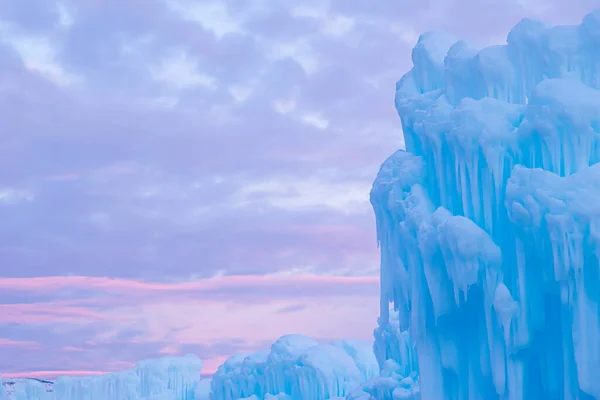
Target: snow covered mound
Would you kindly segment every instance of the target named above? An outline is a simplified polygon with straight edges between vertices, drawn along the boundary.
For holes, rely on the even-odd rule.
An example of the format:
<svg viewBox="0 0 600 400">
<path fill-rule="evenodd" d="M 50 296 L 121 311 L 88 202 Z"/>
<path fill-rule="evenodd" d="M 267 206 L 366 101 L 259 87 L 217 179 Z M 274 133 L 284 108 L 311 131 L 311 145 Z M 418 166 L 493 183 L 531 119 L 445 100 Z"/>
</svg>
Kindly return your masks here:
<svg viewBox="0 0 600 400">
<path fill-rule="evenodd" d="M 212 400 L 235 400 L 245 398 L 263 400 L 279 398 L 289 400 L 326 400 L 345 396 L 358 384 L 378 374 L 378 365 L 373 352 L 372 342 L 348 341 L 331 344 L 319 344 L 310 338 L 300 335 L 286 335 L 277 340 L 271 347 L 270 351 L 259 352 L 251 355 L 240 355 L 232 357 L 219 367 L 212 380 Z"/>
<path fill-rule="evenodd" d="M 47 385 L 42 382 L 33 379 L 21 380 L 18 385 L 14 385 L 14 390 L 6 399 L 25 400 L 95 400 L 99 399 L 132 400 L 208 400 L 209 386 L 199 377 L 203 362 L 193 354 L 180 357 L 170 357 L 141 361 L 133 369 L 116 373 L 86 377 L 61 377 L 55 382 L 51 391 L 47 391 Z M 0 400 L 4 399 L 0 389 Z"/>
<path fill-rule="evenodd" d="M 600 399 L 600 321 L 600 163 L 600 87 L 600 10 L 586 16 L 581 25 L 548 28 L 538 21 L 524 20 L 511 29 L 506 44 L 480 49 L 437 33 L 422 34 L 412 53 L 414 67 L 397 83 L 395 101 L 402 123 L 407 151 L 398 151 L 383 163 L 371 192 L 381 252 L 382 297 L 380 327 L 389 326 L 389 301 L 398 310 L 401 329 L 409 329 L 418 349 L 419 383 L 423 400 L 466 399 Z M 390 359 L 397 344 L 383 335 L 376 337 L 376 348 Z"/>
<path fill-rule="evenodd" d="M 370 192 L 381 251 L 382 302 L 380 328 L 390 325 L 388 302 L 398 310 L 401 329 L 409 329 L 418 349 L 421 396 L 424 400 L 465 399 L 600 399 L 600 380 L 596 378 L 600 365 L 600 173 L 600 107 L 600 10 L 586 16 L 581 25 L 547 28 L 537 21 L 523 20 L 509 33 L 506 45 L 478 49 L 438 33 L 422 34 L 412 53 L 414 66 L 396 85 L 396 107 L 401 118 L 407 151 L 398 151 L 384 162 Z M 390 358 L 398 344 L 376 334 L 376 350 Z"/>
</svg>

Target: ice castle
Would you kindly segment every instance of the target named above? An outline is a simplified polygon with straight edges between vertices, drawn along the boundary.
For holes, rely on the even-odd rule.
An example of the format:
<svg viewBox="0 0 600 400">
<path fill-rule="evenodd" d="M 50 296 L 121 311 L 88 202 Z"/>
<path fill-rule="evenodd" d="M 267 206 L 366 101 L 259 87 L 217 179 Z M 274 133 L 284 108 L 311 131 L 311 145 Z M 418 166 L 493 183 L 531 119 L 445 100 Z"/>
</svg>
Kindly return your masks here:
<svg viewBox="0 0 600 400">
<path fill-rule="evenodd" d="M 383 163 L 371 191 L 381 255 L 381 309 L 373 347 L 349 341 L 327 346 L 297 335 L 283 337 L 267 352 L 230 358 L 209 383 L 198 376 L 203 363 L 193 357 L 141 363 L 131 371 L 94 378 L 58 380 L 51 395 L 34 383 L 17 394 L 21 400 L 149 399 L 197 400 L 209 397 L 213 400 L 331 400 L 335 399 L 360 400 L 587 400 L 600 397 L 600 308 L 600 11 L 587 15 L 579 26 L 545 27 L 542 23 L 525 19 L 510 31 L 506 44 L 480 49 L 437 32 L 422 35 L 412 53 L 413 67 L 397 84 L 395 102 L 402 124 L 407 151 L 399 150 Z M 7 398 L 0 384 L 0 399 Z"/>
</svg>

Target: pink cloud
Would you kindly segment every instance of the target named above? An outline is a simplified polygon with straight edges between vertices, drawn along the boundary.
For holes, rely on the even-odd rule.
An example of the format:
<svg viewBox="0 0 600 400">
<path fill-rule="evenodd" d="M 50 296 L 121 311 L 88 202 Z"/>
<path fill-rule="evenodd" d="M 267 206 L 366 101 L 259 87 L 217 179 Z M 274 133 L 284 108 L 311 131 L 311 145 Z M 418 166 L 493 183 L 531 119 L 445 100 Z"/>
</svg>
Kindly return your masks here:
<svg viewBox="0 0 600 400">
<path fill-rule="evenodd" d="M 86 351 L 86 349 L 78 347 L 66 346 L 61 348 L 62 351 L 75 352 L 81 352 Z"/>
<path fill-rule="evenodd" d="M 22 341 L 3 338 L 0 338 L 0 347 L 18 347 L 33 348 L 37 348 L 41 347 L 39 343 L 32 341 Z"/>
<path fill-rule="evenodd" d="M 143 281 L 117 278 L 77 276 L 55 276 L 28 278 L 0 278 L 0 289 L 7 291 L 23 291 L 35 293 L 46 293 L 66 289 L 80 289 L 84 290 L 97 289 L 112 293 L 153 292 L 213 291 L 250 288 L 255 287 L 273 288 L 278 287 L 293 286 L 298 288 L 325 285 L 342 285 L 349 288 L 359 286 L 369 286 L 377 283 L 379 278 L 370 276 L 362 277 L 334 276 L 304 275 L 278 275 L 262 276 L 248 275 L 246 276 L 225 276 L 174 283 L 147 282 Z"/>
<path fill-rule="evenodd" d="M 82 377 L 94 375 L 100 375 L 108 373 L 104 371 L 91 371 L 69 370 L 58 370 L 54 371 L 35 371 L 7 373 L 2 373 L 3 378 L 12 378 L 35 377 L 39 379 L 53 380 L 60 376 L 67 376 Z"/>
<path fill-rule="evenodd" d="M 60 174 L 48 176 L 45 179 L 48 181 L 52 181 L 63 182 L 79 180 L 81 178 L 79 174 L 75 173 L 63 173 L 65 174 Z"/>
<path fill-rule="evenodd" d="M 78 357 L 86 357 L 86 352 L 117 346 L 156 346 L 156 354 L 180 354 L 195 348 L 225 350 L 211 350 L 204 359 L 207 373 L 212 373 L 230 354 L 216 354 L 215 351 L 231 351 L 252 352 L 261 349 L 281 336 L 290 333 L 304 334 L 315 338 L 330 339 L 352 338 L 371 340 L 378 308 L 378 278 L 306 275 L 273 275 L 269 276 L 227 276 L 172 283 L 78 276 L 26 278 L 0 278 L 0 291 L 10 294 L 15 291 L 32 297 L 31 303 L 0 304 L 0 324 L 12 323 L 23 326 L 52 327 L 59 323 L 61 334 L 67 336 L 78 327 L 95 327 L 82 337 L 78 337 L 79 342 L 63 345 L 61 350 L 67 354 L 77 352 Z M 106 362 L 92 366 L 105 371 L 116 371 L 128 368 L 129 364 L 110 365 Z M 61 375 L 63 371 L 47 371 L 27 372 L 29 376 L 44 378 Z M 81 375 L 97 373 L 85 365 L 76 367 L 87 370 L 74 373 Z M 36 296 L 43 296 L 44 301 L 35 301 Z"/>
<path fill-rule="evenodd" d="M 13 323 L 20 324 L 41 325 L 51 323 L 83 323 L 93 321 L 99 321 L 104 319 L 103 315 L 87 308 L 74 306 L 72 301 L 53 301 L 51 302 L 29 303 L 7 304 L 0 304 L 0 323 Z"/>
</svg>

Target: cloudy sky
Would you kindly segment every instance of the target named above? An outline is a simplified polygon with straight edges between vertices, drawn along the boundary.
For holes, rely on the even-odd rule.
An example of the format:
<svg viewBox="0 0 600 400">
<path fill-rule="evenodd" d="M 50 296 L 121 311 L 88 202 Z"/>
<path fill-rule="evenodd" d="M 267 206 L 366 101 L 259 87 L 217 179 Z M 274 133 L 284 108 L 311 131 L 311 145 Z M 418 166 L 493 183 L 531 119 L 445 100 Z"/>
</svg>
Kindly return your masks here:
<svg viewBox="0 0 600 400">
<path fill-rule="evenodd" d="M 374 0 L 0 0 L 0 372 L 7 376 L 24 375 L 51 378 L 61 373 L 80 374 L 121 370 L 144 358 L 193 352 L 205 359 L 208 374 L 231 354 L 264 348 L 283 333 L 304 333 L 324 342 L 344 338 L 371 339 L 378 308 L 378 256 L 368 190 L 381 160 L 402 145 L 401 129 L 393 106 L 394 83 L 410 66 L 410 51 L 421 32 L 438 28 L 483 43 L 501 43 L 512 25 L 525 16 L 539 17 L 550 23 L 577 23 L 599 0 Z"/>
</svg>

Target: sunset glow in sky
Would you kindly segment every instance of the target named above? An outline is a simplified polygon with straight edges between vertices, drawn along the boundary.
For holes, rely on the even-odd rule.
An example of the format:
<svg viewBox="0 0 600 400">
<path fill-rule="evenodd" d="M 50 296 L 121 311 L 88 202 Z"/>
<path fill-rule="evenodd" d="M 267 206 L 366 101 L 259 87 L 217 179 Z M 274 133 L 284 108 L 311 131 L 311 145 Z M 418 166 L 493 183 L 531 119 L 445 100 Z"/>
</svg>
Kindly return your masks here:
<svg viewBox="0 0 600 400">
<path fill-rule="evenodd" d="M 323 342 L 346 338 L 371 340 L 379 308 L 378 257 L 374 221 L 368 198 L 370 186 L 381 162 L 404 143 L 393 102 L 395 81 L 410 67 L 411 49 L 421 32 L 438 29 L 485 44 L 504 42 L 506 32 L 524 16 L 540 17 L 549 24 L 578 22 L 599 0 L 412 0 L 292 0 L 0 0 L 0 373 L 5 376 L 31 376 L 51 379 L 61 374 L 83 375 L 126 369 L 141 359 L 192 352 L 206 360 L 206 373 L 211 373 L 231 354 L 263 349 L 284 333 L 303 333 Z"/>
</svg>

